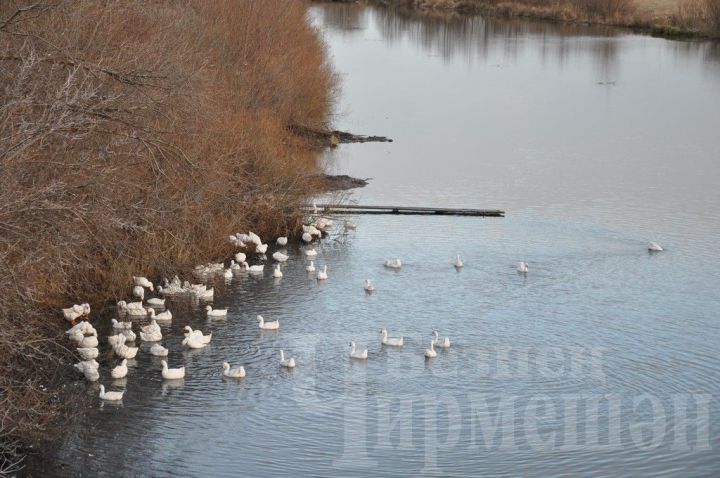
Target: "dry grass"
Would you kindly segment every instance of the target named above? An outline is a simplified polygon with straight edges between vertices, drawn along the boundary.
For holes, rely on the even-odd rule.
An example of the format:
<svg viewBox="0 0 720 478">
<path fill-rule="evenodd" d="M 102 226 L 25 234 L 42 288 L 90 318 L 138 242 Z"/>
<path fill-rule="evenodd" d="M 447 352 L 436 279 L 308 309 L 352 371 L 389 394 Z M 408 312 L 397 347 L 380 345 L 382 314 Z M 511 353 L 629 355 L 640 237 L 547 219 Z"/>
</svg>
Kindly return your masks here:
<svg viewBox="0 0 720 478">
<path fill-rule="evenodd" d="M 64 360 L 55 340 L 62 322 L 55 309 L 80 300 L 98 305 L 125 295 L 132 274 L 156 277 L 178 272 L 198 262 L 228 257 L 227 235 L 252 228 L 268 237 L 297 229 L 300 217 L 296 206 L 313 190 L 306 178 L 316 173 L 316 151 L 304 140 L 291 135 L 286 125 L 297 124 L 313 128 L 326 127 L 335 79 L 325 60 L 324 47 L 317 32 L 307 25 L 304 5 L 294 0 L 239 2 L 232 0 L 146 2 L 142 0 L 76 0 L 69 2 L 38 0 L 4 0 L 0 4 L 0 262 L 6 293 L 0 296 L 0 411 L 0 443 L 26 443 L 40 437 L 61 405 L 54 393 L 41 391 L 40 383 L 50 386 Z"/>
</svg>

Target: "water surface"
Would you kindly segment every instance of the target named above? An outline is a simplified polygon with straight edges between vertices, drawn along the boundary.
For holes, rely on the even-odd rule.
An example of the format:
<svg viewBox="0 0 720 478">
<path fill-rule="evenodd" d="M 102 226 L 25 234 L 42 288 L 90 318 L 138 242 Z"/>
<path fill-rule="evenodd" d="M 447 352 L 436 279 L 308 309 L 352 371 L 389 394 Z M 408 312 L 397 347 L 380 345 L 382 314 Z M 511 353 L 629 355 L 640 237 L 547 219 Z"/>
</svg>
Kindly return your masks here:
<svg viewBox="0 0 720 478">
<path fill-rule="evenodd" d="M 716 448 L 720 446 L 719 255 L 715 242 L 720 235 L 720 51 L 715 43 L 668 41 L 607 29 L 464 17 L 427 17 L 359 6 L 319 5 L 311 9 L 311 20 L 323 31 L 342 84 L 336 126 L 355 133 L 390 135 L 394 143 L 342 145 L 325 157 L 331 170 L 374 180 L 349 198 L 356 203 L 497 208 L 508 211 L 504 219 L 356 216 L 357 232 L 333 235 L 318 247 L 317 265 L 328 264 L 330 279 L 321 284 L 307 274 L 302 250 L 292 246 L 282 280 L 238 274 L 227 287 L 221 282 L 214 306 L 231 308 L 227 320 L 208 323 L 199 305 L 179 300 L 169 306 L 177 318 L 164 330 L 171 366 L 185 365 L 188 377 L 181 383 L 162 382 L 158 360 L 141 352 L 127 380 L 122 406 L 103 405 L 88 411 L 44 466 L 62 475 L 393 476 L 425 474 L 429 476 L 717 475 L 720 471 Z M 214 334 L 211 346 L 201 351 L 182 351 L 179 330 L 185 323 Z M 453 346 L 429 361 L 422 358 L 434 328 L 451 338 Z M 406 338 L 402 351 L 381 347 L 377 333 L 380 326 Z M 248 376 L 242 381 L 222 380 L 219 363 L 245 364 Z M 370 349 L 367 363 L 351 362 L 346 356 L 350 339 Z M 279 332 L 263 332 L 256 327 L 255 314 L 282 321 Z M 294 372 L 278 368 L 277 354 L 281 347 L 299 362 Z M 405 264 L 399 273 L 382 268 L 382 260 L 399 256 Z M 649 240 L 659 241 L 668 250 L 651 256 L 645 249 Z M 373 278 L 377 289 L 371 297 L 361 290 L 364 278 Z M 519 259 L 531 263 L 527 277 L 514 271 Z M 467 265 L 458 273 L 450 263 L 459 252 Z"/>
</svg>

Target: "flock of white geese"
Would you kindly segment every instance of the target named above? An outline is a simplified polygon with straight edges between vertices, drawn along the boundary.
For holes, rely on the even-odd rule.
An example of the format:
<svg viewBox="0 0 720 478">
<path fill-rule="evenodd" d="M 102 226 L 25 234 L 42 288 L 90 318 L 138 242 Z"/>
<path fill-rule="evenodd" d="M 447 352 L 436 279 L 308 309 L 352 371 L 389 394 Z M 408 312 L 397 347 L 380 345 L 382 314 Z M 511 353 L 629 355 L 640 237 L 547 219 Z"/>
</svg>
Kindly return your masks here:
<svg viewBox="0 0 720 478">
<path fill-rule="evenodd" d="M 183 282 L 177 276 L 171 281 L 163 279 L 163 285 L 155 288 L 152 282 L 144 277 L 133 277 L 132 293 L 134 300 L 130 302 L 120 301 L 116 304 L 119 318 L 128 320 L 111 319 L 113 334 L 107 337 L 107 342 L 121 362 L 110 370 L 110 376 L 114 379 L 124 379 L 128 373 L 128 361 L 135 358 L 140 348 L 132 345 L 139 337 L 140 341 L 153 344 L 147 351 L 151 355 L 162 358 L 160 374 L 164 380 L 176 380 L 185 378 L 185 367 L 169 368 L 167 360 L 170 351 L 160 344 L 163 338 L 159 323 L 172 323 L 172 314 L 169 309 L 158 313 L 155 309 L 165 309 L 166 297 L 186 295 L 208 302 L 214 299 L 214 290 L 202 283 L 192 284 L 187 281 Z M 73 366 L 90 382 L 98 382 L 100 364 L 95 360 L 99 355 L 97 330 L 90 323 L 90 305 L 85 303 L 62 309 L 63 315 L 73 326 L 65 333 L 75 345 L 80 361 Z M 264 264 L 248 265 L 246 252 L 237 252 L 227 268 L 224 263 L 213 263 L 197 266 L 194 271 L 195 275 L 205 278 L 222 273 L 226 280 L 232 280 L 235 271 L 246 271 L 251 274 L 264 274 Z M 237 248 L 263 256 L 269 247 L 257 234 L 250 233 L 229 236 L 229 241 Z M 192 349 L 202 349 L 212 341 L 212 332 L 206 335 L 199 330 L 193 330 L 189 325 L 184 327 L 183 346 Z M 308 243 L 320 238 L 333 224 L 332 220 L 320 217 L 311 225 L 303 226 L 302 241 Z M 437 331 L 433 331 L 429 346 L 423 354 L 428 360 L 437 356 L 436 348 L 449 348 L 451 344 L 449 337 L 441 337 Z M 317 252 L 312 248 L 303 252 L 310 263 L 306 266 L 307 273 L 315 273 L 318 281 L 328 280 L 327 265 L 318 271 L 314 262 Z M 232 367 L 227 361 L 221 364 L 223 377 L 240 379 L 247 375 L 244 366 Z M 390 337 L 383 327 L 379 332 L 382 345 L 392 347 L 404 347 L 404 337 Z M 291 257 L 282 251 L 277 251 L 271 255 L 276 263 L 272 275 L 275 279 L 283 277 L 280 265 Z M 104 401 L 121 401 L 125 391 L 106 391 L 104 385 L 100 385 L 99 398 Z M 349 359 L 368 360 L 368 347 L 360 350 L 350 341 Z M 256 318 L 260 330 L 278 330 L 280 326 L 279 320 L 267 321 L 260 314 Z M 228 309 L 215 309 L 210 305 L 205 305 L 207 319 L 221 319 L 227 317 Z M 293 369 L 296 365 L 295 357 L 285 357 L 284 350 L 279 349 L 279 366 Z M 399 258 L 384 261 L 385 268 L 399 270 L 403 266 Z M 526 275 L 529 271 L 529 263 L 522 261 L 517 264 L 517 272 Z M 375 289 L 370 279 L 365 279 L 364 290 L 370 295 Z M 138 334 L 133 330 L 137 319 L 149 319 L 149 325 L 139 325 Z M 664 251 L 658 243 L 651 242 L 647 249 L 652 252 Z M 458 269 L 464 266 L 459 253 L 451 264 Z M 288 237 L 278 237 L 275 244 L 282 247 L 288 244 Z M 346 230 L 353 230 L 357 226 L 345 220 L 344 226 Z M 156 292 L 163 297 L 145 297 L 146 291 Z"/>
</svg>

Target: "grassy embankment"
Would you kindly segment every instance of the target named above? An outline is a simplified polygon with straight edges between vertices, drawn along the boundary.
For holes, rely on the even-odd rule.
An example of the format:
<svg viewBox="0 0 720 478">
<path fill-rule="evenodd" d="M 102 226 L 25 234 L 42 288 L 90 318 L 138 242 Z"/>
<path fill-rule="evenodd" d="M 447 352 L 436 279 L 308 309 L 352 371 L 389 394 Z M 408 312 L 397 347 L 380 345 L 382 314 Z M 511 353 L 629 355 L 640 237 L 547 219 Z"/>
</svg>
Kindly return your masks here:
<svg viewBox="0 0 720 478">
<path fill-rule="evenodd" d="M 664 36 L 685 36 L 720 37 L 720 0 L 364 0 L 368 3 L 381 4 L 430 11 L 454 11 L 464 13 L 479 13 L 498 16 L 515 16 L 557 21 L 591 23 L 627 27 Z M 333 0 L 352 2 L 356 0 Z"/>
<path fill-rule="evenodd" d="M 80 0 L 69 2 L 34 0 L 5 0 L 0 3 L 0 259 L 4 291 L 0 297 L 0 471 L 12 465 L 1 458 L 44 438 L 66 403 L 55 386 L 73 361 L 60 338 L 65 326 L 57 309 L 74 302 L 89 301 L 95 309 L 126 294 L 133 275 L 164 276 L 185 270 L 196 263 L 229 257 L 228 234 L 251 229 L 268 238 L 296 231 L 301 218 L 297 206 L 313 192 L 317 147 L 289 131 L 288 124 L 326 129 L 335 82 L 319 34 L 306 23 L 304 3 L 292 0 L 238 2 L 231 0 L 167 2 Z"/>
</svg>

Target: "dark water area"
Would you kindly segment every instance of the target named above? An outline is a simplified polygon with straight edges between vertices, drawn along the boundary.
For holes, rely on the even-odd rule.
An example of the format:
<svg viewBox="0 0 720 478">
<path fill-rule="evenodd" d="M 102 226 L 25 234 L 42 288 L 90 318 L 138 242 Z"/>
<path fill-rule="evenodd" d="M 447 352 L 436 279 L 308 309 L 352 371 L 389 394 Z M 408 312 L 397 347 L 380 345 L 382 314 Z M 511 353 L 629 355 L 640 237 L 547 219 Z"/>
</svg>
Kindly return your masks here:
<svg viewBox="0 0 720 478">
<path fill-rule="evenodd" d="M 353 191 L 347 199 L 358 203 L 505 209 L 506 218 L 356 216 L 357 231 L 343 232 L 342 223 L 317 248 L 316 266 L 328 265 L 329 280 L 321 283 L 306 271 L 305 247 L 289 246 L 282 279 L 272 279 L 270 266 L 259 276 L 238 272 L 228 284 L 218 279 L 214 307 L 229 307 L 228 319 L 207 321 L 201 304 L 183 298 L 167 302 L 174 321 L 162 329 L 171 367 L 186 366 L 184 381 L 163 381 L 158 360 L 141 348 L 125 383 L 110 388 L 127 391 L 121 404 L 93 402 L 59 444 L 28 464 L 30 474 L 49 476 L 630 476 L 715 476 L 720 474 L 720 357 L 720 252 L 715 243 L 720 235 L 720 52 L 717 43 L 668 41 L 612 29 L 455 16 L 438 18 L 359 5 L 313 5 L 309 19 L 322 30 L 342 83 L 336 127 L 341 130 L 392 137 L 393 143 L 340 145 L 324 157 L 331 173 L 373 179 L 367 187 Z M 187 324 L 213 334 L 211 345 L 201 350 L 183 350 L 181 328 Z M 423 357 L 435 328 L 453 343 L 431 360 Z M 119 361 L 102 345 L 100 384 L 112 385 L 108 370 Z M 220 367 L 225 360 L 248 371 L 243 380 L 223 379 Z M 406 340 L 402 349 L 380 345 L 379 328 Z M 370 350 L 367 362 L 348 359 L 350 340 Z M 260 331 L 255 315 L 281 322 L 280 331 Z M 294 371 L 278 367 L 280 348 L 298 361 Z M 383 268 L 383 260 L 398 257 L 404 262 L 400 272 Z M 663 253 L 647 253 L 649 240 L 666 246 Z M 97 387 L 79 382 L 79 393 L 97 394 Z M 530 263 L 528 275 L 515 272 L 518 260 Z M 362 291 L 366 277 L 377 287 L 371 296 Z M 466 265 L 458 272 L 451 263 L 458 252 Z"/>
</svg>

